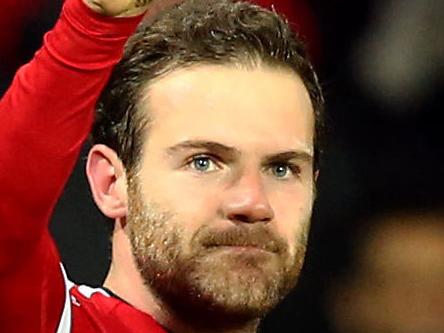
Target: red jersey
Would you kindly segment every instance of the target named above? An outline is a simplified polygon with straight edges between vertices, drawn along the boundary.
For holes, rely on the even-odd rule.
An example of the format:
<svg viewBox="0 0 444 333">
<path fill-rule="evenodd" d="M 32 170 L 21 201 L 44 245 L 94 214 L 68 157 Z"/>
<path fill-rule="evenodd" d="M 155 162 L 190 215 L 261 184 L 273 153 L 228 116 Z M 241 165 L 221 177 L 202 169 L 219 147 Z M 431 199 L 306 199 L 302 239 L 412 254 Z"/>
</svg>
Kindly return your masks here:
<svg viewBox="0 0 444 333">
<path fill-rule="evenodd" d="M 85 6 L 81 0 L 67 0 L 60 17 L 53 30 L 45 35 L 43 47 L 38 51 L 32 61 L 18 71 L 11 86 L 0 102 L 0 332 L 75 332 L 165 332 L 151 317 L 101 290 L 93 290 L 85 286 L 75 287 L 65 278 L 58 253 L 48 230 L 50 216 L 76 161 L 82 144 L 87 137 L 93 120 L 94 108 L 99 94 L 109 77 L 112 67 L 120 60 L 124 44 L 142 17 L 116 19 L 100 16 Z"/>
<path fill-rule="evenodd" d="M 82 285 L 83 286 L 72 286 L 70 290 L 71 301 L 71 307 L 66 307 L 67 310 L 71 309 L 72 315 L 72 332 L 96 332 L 119 333 L 166 333 L 166 331 L 149 315 L 138 310 L 123 301 L 111 296 L 104 290 L 99 288 L 95 289 Z M 65 328 L 65 331 L 61 330 L 61 332 L 71 332 Z"/>
</svg>

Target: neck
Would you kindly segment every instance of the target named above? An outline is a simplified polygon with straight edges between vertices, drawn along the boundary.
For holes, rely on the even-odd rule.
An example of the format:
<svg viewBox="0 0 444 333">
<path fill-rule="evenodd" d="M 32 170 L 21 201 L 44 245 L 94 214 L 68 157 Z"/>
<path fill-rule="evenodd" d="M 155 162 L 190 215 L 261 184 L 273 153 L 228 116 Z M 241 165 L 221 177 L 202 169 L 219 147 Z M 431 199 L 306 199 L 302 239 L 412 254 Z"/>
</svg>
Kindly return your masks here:
<svg viewBox="0 0 444 333">
<path fill-rule="evenodd" d="M 130 304 L 139 310 L 148 314 L 152 317 L 160 324 L 172 332 L 177 333 L 255 333 L 259 324 L 259 319 L 239 322 L 228 327 L 221 327 L 221 325 L 216 325 L 219 327 L 204 327 L 196 325 L 199 321 L 195 320 L 179 319 L 187 316 L 179 316 L 175 315 L 174 311 L 153 292 L 150 287 L 145 284 L 136 264 L 132 253 L 130 241 L 125 230 L 122 226 L 120 221 L 116 219 L 115 226 L 113 233 L 112 262 L 103 286 L 109 289 Z M 219 322 L 232 323 L 231 319 L 223 320 L 221 317 Z M 201 317 L 205 318 L 205 314 L 202 312 Z"/>
</svg>

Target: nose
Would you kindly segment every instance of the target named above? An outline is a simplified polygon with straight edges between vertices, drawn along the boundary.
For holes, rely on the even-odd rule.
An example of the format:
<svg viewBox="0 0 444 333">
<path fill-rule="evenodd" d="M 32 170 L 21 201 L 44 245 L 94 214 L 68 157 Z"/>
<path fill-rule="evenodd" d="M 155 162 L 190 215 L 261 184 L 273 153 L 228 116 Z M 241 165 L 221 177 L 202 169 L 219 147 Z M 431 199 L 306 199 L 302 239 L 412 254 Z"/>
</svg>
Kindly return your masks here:
<svg viewBox="0 0 444 333">
<path fill-rule="evenodd" d="M 250 173 L 250 174 L 242 176 L 228 191 L 222 205 L 222 213 L 224 218 L 234 222 L 252 223 L 261 222 L 270 222 L 274 217 L 274 211 L 270 204 L 260 175 Z"/>
</svg>

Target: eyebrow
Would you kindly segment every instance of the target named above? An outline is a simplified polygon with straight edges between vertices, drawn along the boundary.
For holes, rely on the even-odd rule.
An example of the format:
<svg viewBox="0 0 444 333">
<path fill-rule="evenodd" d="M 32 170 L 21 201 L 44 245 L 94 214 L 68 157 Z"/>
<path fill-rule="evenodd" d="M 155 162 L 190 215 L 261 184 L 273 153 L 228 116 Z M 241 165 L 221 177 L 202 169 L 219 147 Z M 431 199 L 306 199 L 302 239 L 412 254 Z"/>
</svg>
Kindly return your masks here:
<svg viewBox="0 0 444 333">
<path fill-rule="evenodd" d="M 229 157 L 233 159 L 241 155 L 241 151 L 237 148 L 216 142 L 212 141 L 200 140 L 187 140 L 167 148 L 167 153 L 171 155 L 180 151 L 188 150 L 193 149 L 202 149 Z M 300 160 L 306 162 L 313 162 L 313 154 L 308 150 L 291 150 L 273 154 L 266 155 L 264 159 L 266 163 L 270 163 L 284 161 L 295 160 L 293 159 Z"/>
<path fill-rule="evenodd" d="M 296 160 L 307 162 L 311 163 L 313 160 L 313 154 L 307 151 L 299 150 L 290 150 L 292 151 L 288 151 L 275 154 L 271 154 L 266 156 L 265 159 L 269 163 L 285 161 Z"/>
<path fill-rule="evenodd" d="M 167 148 L 167 154 L 173 154 L 179 151 L 194 149 L 203 149 L 223 155 L 232 157 L 232 158 L 240 156 L 241 152 L 237 148 L 229 146 L 216 142 L 212 141 L 198 140 L 186 140 L 175 145 Z"/>
</svg>

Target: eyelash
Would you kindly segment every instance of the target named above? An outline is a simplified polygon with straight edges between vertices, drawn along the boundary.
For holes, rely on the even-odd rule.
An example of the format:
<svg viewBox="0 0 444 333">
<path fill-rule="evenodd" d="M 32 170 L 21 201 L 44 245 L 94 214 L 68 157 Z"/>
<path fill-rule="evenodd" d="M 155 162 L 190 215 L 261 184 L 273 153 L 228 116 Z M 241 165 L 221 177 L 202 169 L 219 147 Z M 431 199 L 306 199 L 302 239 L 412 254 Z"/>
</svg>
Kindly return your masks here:
<svg viewBox="0 0 444 333">
<path fill-rule="evenodd" d="M 285 161 L 283 162 L 274 162 L 270 163 L 268 167 L 266 168 L 271 169 L 280 166 L 282 166 L 287 167 L 290 172 L 291 172 L 293 176 L 299 178 L 301 173 L 301 169 L 299 165 L 289 162 Z M 289 178 L 287 177 L 282 177 L 281 180 L 285 180 Z"/>
<path fill-rule="evenodd" d="M 192 163 L 199 159 L 207 159 L 216 165 L 216 167 L 221 168 L 220 165 L 221 159 L 215 155 L 207 154 L 199 154 L 191 157 L 185 162 L 185 166 L 189 168 L 193 168 L 194 170 L 199 172 L 199 170 L 194 169 Z M 300 166 L 294 163 L 286 161 L 278 162 L 280 161 L 276 161 L 271 163 L 265 168 L 269 170 L 275 167 L 280 166 L 284 166 L 288 168 L 290 172 L 294 175 L 294 177 L 300 178 L 301 170 Z M 285 181 L 289 177 L 284 177 L 280 179 Z M 201 173 L 205 173 L 205 171 L 200 171 Z"/>
<path fill-rule="evenodd" d="M 219 164 L 220 160 L 221 159 L 216 156 L 209 154 L 199 154 L 191 157 L 185 162 L 185 166 L 190 168 L 194 168 L 193 167 L 192 163 L 199 159 L 208 159 L 218 167 L 220 167 Z M 194 169 L 196 171 L 200 171 L 195 169 Z M 204 173 L 203 171 L 200 172 Z"/>
</svg>

